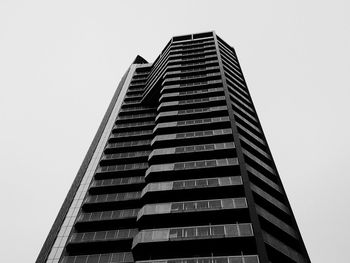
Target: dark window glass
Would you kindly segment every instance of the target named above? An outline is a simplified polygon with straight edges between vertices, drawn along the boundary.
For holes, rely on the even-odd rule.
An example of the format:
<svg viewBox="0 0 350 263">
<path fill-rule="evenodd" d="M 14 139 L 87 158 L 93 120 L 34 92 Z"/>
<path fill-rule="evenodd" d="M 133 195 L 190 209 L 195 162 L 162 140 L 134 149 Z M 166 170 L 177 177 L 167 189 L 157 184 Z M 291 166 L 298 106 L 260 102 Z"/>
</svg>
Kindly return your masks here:
<svg viewBox="0 0 350 263">
<path fill-rule="evenodd" d="M 208 184 L 206 179 L 198 179 L 200 180 L 196 180 L 196 182 L 197 186 L 202 187 L 207 186 L 207 184 Z"/>
<path fill-rule="evenodd" d="M 209 227 L 198 227 L 197 230 L 197 234 L 200 238 L 201 237 L 209 236 Z"/>
<path fill-rule="evenodd" d="M 225 257 L 221 257 L 219 258 L 215 258 L 213 259 L 213 263 L 227 263 L 228 261 L 229 260 Z"/>
<path fill-rule="evenodd" d="M 185 228 L 184 231 L 184 237 L 191 238 L 195 237 L 195 228 Z"/>
<path fill-rule="evenodd" d="M 195 203 L 193 202 L 186 202 L 185 204 L 184 202 L 184 207 L 185 211 L 191 211 L 195 210 Z"/>
<path fill-rule="evenodd" d="M 183 181 L 177 181 L 173 182 L 173 189 L 179 189 L 183 188 Z"/>
<path fill-rule="evenodd" d="M 211 231 L 212 235 L 220 236 L 224 236 L 224 226 L 213 226 L 212 228 L 211 226 Z"/>
<path fill-rule="evenodd" d="M 195 186 L 195 180 L 189 180 L 185 181 L 185 188 L 194 188 Z"/>
<path fill-rule="evenodd" d="M 201 210 L 207 209 L 209 208 L 209 204 L 208 201 L 201 201 L 197 202 L 197 208 Z"/>
<path fill-rule="evenodd" d="M 172 203 L 171 208 L 171 212 L 175 212 L 182 211 L 183 209 L 183 203 Z"/>
<path fill-rule="evenodd" d="M 219 200 L 210 200 L 209 203 L 209 207 L 211 208 L 215 208 L 213 209 L 217 208 L 221 208 L 221 201 Z"/>
<path fill-rule="evenodd" d="M 243 263 L 243 261 L 242 257 L 230 257 L 229 259 L 229 263 Z"/>
<path fill-rule="evenodd" d="M 170 240 L 171 239 L 181 238 L 182 236 L 182 229 L 170 229 L 169 236 Z"/>
<path fill-rule="evenodd" d="M 89 255 L 88 258 L 87 263 L 92 263 L 99 262 L 99 256 L 101 255 Z"/>
<path fill-rule="evenodd" d="M 206 166 L 216 166 L 216 161 L 214 160 L 210 160 L 206 161 Z"/>
<path fill-rule="evenodd" d="M 210 178 L 212 179 L 208 179 L 208 185 L 211 186 L 218 186 L 219 185 L 218 180 L 217 178 Z"/>
<path fill-rule="evenodd" d="M 76 263 L 85 263 L 87 258 L 87 256 L 77 256 L 75 262 Z"/>
</svg>

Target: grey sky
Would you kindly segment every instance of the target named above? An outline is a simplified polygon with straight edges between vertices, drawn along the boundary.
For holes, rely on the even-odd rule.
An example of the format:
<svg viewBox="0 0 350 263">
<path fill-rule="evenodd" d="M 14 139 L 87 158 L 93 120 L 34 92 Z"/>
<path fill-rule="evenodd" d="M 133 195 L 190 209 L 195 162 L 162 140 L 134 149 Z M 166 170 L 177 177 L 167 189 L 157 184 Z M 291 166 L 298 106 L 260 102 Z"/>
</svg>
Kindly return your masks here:
<svg viewBox="0 0 350 263">
<path fill-rule="evenodd" d="M 90 144 L 120 78 L 137 54 L 152 62 L 173 35 L 216 30 L 217 34 L 235 48 L 271 149 L 311 258 L 312 262 L 349 262 L 348 254 L 350 233 L 349 186 L 350 127 L 349 122 L 350 19 L 348 1 L 145 1 L 11 1 L 1 0 L 0 5 L 0 158 L 2 166 L 0 197 L 2 201 L 0 240 L 1 244 L 0 262 L 34 262 Z"/>
</svg>

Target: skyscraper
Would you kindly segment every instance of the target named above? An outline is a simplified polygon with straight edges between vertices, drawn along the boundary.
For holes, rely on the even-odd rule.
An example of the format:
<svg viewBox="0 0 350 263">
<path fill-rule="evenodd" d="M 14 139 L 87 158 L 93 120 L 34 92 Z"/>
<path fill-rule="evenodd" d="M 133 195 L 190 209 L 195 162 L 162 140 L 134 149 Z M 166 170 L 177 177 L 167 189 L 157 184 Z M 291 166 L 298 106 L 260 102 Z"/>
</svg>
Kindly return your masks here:
<svg viewBox="0 0 350 263">
<path fill-rule="evenodd" d="M 153 64 L 148 62 L 138 55 L 121 80 L 94 139 L 41 251 L 37 263 L 133 263 L 267 263 L 310 262 L 309 258 L 268 146 L 239 64 L 235 50 L 213 32 L 173 37 Z"/>
</svg>

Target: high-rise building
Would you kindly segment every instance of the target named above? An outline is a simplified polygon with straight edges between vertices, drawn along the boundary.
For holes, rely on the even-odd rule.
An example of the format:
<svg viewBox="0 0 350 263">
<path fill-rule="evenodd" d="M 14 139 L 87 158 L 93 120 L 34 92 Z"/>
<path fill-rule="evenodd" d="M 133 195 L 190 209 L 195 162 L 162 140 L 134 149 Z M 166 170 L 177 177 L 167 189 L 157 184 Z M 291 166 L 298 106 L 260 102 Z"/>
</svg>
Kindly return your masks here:
<svg viewBox="0 0 350 263">
<path fill-rule="evenodd" d="M 310 262 L 308 255 L 272 157 L 245 81 L 234 49 L 213 32 L 173 37 L 153 64 L 138 56 L 123 76 L 101 124 L 37 260 L 38 263 L 226 263 L 269 263 Z"/>
</svg>

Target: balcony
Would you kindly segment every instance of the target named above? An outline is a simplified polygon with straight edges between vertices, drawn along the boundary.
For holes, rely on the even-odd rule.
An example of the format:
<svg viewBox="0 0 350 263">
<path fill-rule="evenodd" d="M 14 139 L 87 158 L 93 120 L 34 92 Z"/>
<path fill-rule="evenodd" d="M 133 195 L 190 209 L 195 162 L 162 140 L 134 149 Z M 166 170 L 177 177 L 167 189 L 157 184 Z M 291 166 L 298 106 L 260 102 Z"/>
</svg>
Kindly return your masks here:
<svg viewBox="0 0 350 263">
<path fill-rule="evenodd" d="M 140 209 L 128 209 L 124 210 L 104 211 L 99 212 L 85 213 L 81 213 L 78 218 L 76 222 L 86 222 L 105 221 L 118 220 L 122 219 L 131 218 L 136 218 L 138 214 L 139 210 Z"/>
<path fill-rule="evenodd" d="M 199 81 L 188 83 L 178 84 L 170 85 L 166 85 L 162 88 L 160 92 L 161 94 L 169 92 L 180 92 L 185 90 L 186 88 L 186 91 L 214 87 L 222 87 L 222 81 L 220 78 L 219 80 Z"/>
<path fill-rule="evenodd" d="M 134 176 L 134 174 L 132 174 L 126 173 L 131 177 L 122 177 L 112 178 L 108 178 L 109 176 L 101 176 L 103 177 L 107 177 L 108 179 L 99 179 L 97 180 L 95 176 L 94 180 L 89 188 L 89 194 L 93 195 L 97 195 L 113 193 L 120 192 L 127 192 L 140 191 L 144 188 L 145 184 L 144 176 L 144 172 L 138 176 Z"/>
<path fill-rule="evenodd" d="M 83 206 L 86 212 L 91 212 L 97 210 L 105 210 L 122 209 L 132 207 L 133 205 L 137 205 L 141 195 L 141 191 L 136 191 L 134 192 L 128 192 L 114 193 L 98 195 L 88 195 L 83 204 Z"/>
<path fill-rule="evenodd" d="M 146 177 L 146 181 L 151 182 L 155 180 L 170 180 L 176 176 L 176 178 L 185 178 L 189 176 L 196 177 L 208 177 L 213 172 L 217 173 L 222 172 L 227 174 L 231 174 L 239 170 L 239 164 L 237 158 L 228 158 L 224 159 L 219 159 L 205 160 L 186 162 L 169 163 L 156 165 L 151 165 L 146 172 L 145 179 Z"/>
<path fill-rule="evenodd" d="M 131 252 L 122 252 L 120 253 L 110 253 L 100 254 L 86 255 L 68 256 L 64 256 L 60 263 L 87 263 L 91 262 L 100 263 L 117 263 L 115 262 L 122 263 L 130 263 L 134 262 L 134 260 Z"/>
<path fill-rule="evenodd" d="M 146 162 L 142 162 L 144 163 L 137 163 L 121 164 L 106 166 L 99 166 L 95 173 L 95 177 L 96 179 L 100 178 L 100 179 L 104 178 L 109 177 L 112 175 L 122 175 L 126 173 L 129 175 L 143 174 L 146 169 L 148 168 L 148 163 Z"/>
<path fill-rule="evenodd" d="M 134 177 L 122 177 L 109 179 L 97 180 L 93 180 L 93 181 L 90 187 L 101 187 L 116 186 L 120 186 L 138 184 L 142 184 L 146 181 L 144 181 L 144 176 L 136 176 Z"/>
<path fill-rule="evenodd" d="M 207 224 L 209 222 L 216 224 L 226 223 L 228 218 L 235 222 L 242 222 L 249 221 L 249 213 L 247 209 L 247 202 L 245 198 L 224 198 L 222 199 L 212 199 L 206 200 L 184 201 L 180 202 L 158 203 L 145 205 L 139 212 L 137 217 L 138 225 L 143 228 L 151 228 L 154 226 L 154 222 L 157 222 L 157 227 L 182 226 Z"/>
<path fill-rule="evenodd" d="M 119 251 L 126 251 L 130 250 L 130 246 L 134 237 L 135 237 L 139 230 L 132 228 L 134 229 L 123 229 L 102 231 L 75 233 L 72 234 L 68 242 L 67 251 L 72 254 L 81 253 L 91 254 L 98 253 L 102 253 L 115 252 L 115 247 L 118 247 Z"/>
<path fill-rule="evenodd" d="M 235 256 L 223 256 L 205 257 L 177 258 L 167 259 L 151 260 L 142 260 L 134 262 L 136 263 L 260 263 L 259 259 L 257 255 L 239 255 Z"/>
<path fill-rule="evenodd" d="M 227 106 L 216 106 L 212 107 L 206 107 L 196 108 L 198 107 L 193 108 L 185 109 L 170 111 L 160 112 L 157 116 L 155 120 L 157 123 L 173 121 L 178 120 L 176 121 L 185 120 L 198 119 L 206 117 L 206 118 L 211 117 L 217 117 L 225 115 L 228 115 L 228 110 Z M 195 105 L 193 106 L 197 106 L 199 105 Z"/>
<path fill-rule="evenodd" d="M 73 233 L 70 238 L 69 241 L 70 244 L 77 243 L 83 243 L 98 242 L 113 241 L 129 239 L 133 239 L 137 234 L 138 233 L 138 229 L 121 229 L 117 230 L 113 230 L 103 231 L 93 232 L 77 233 Z"/>
<path fill-rule="evenodd" d="M 222 116 L 220 117 L 206 118 L 187 120 L 178 121 L 170 122 L 158 123 L 153 130 L 153 133 L 157 135 L 159 134 L 189 131 L 194 131 L 210 129 L 227 128 L 231 127 L 229 116 Z"/>
<path fill-rule="evenodd" d="M 180 84 L 185 83 L 191 81 L 202 81 L 215 80 L 220 79 L 221 75 L 221 73 L 217 72 L 219 73 L 211 73 L 195 75 L 190 76 L 186 77 L 179 77 L 167 78 L 160 84 L 163 86 L 173 84 Z"/>
<path fill-rule="evenodd" d="M 132 246 L 133 254 L 140 258 L 150 258 L 154 253 L 159 257 L 178 257 L 181 255 L 203 254 L 203 251 L 213 251 L 215 246 L 215 252 L 221 253 L 251 253 L 255 250 L 253 229 L 250 223 L 243 223 L 239 224 L 210 225 L 200 226 L 168 228 L 149 229 L 140 231 L 134 238 Z"/>
<path fill-rule="evenodd" d="M 142 162 L 147 161 L 148 156 L 151 152 L 151 150 L 147 150 L 143 151 L 125 152 L 124 152 L 112 154 L 105 154 L 103 155 L 100 163 L 102 166 L 110 164 L 121 163 Z"/>
<path fill-rule="evenodd" d="M 158 101 L 162 102 L 166 102 L 176 100 L 191 99 L 201 97 L 211 97 L 215 95 L 219 95 L 223 94 L 223 88 L 204 88 L 200 89 L 185 91 L 181 91 L 169 93 L 163 93 Z"/>
<path fill-rule="evenodd" d="M 210 97 L 202 98 L 190 99 L 175 101 L 164 102 L 160 104 L 157 110 L 158 112 L 160 111 L 164 111 L 185 109 L 203 107 L 208 106 L 206 107 L 211 106 L 226 105 L 225 100 L 225 96 L 218 96 L 214 97 Z"/>
<path fill-rule="evenodd" d="M 174 158 L 178 161 L 188 161 L 201 159 L 205 159 L 211 157 L 211 158 L 215 157 L 217 158 L 232 157 L 236 155 L 234 150 L 235 146 L 233 142 L 226 142 L 222 143 L 216 143 L 208 144 L 192 145 L 175 147 L 167 148 L 156 149 L 149 155 L 148 162 L 151 164 L 162 162 L 171 162 Z"/>
<path fill-rule="evenodd" d="M 130 141 L 114 143 L 109 143 L 106 148 L 105 150 L 105 154 L 114 153 L 119 152 L 117 153 L 129 151 L 134 151 L 149 150 L 150 148 L 150 146 L 151 140 L 138 140 L 136 141 Z"/>
<path fill-rule="evenodd" d="M 155 123 L 153 120 L 151 121 L 133 122 L 129 123 L 116 124 L 113 128 L 112 132 L 114 133 L 121 132 L 131 131 L 148 129 L 149 128 L 154 128 L 155 124 Z"/>
<path fill-rule="evenodd" d="M 158 148 L 162 147 L 171 146 L 183 145 L 184 141 L 189 141 L 192 143 L 199 143 L 218 142 L 232 140 L 232 130 L 229 128 L 225 129 L 209 130 L 191 132 L 178 133 L 174 134 L 158 135 L 152 140 L 151 144 L 153 148 Z"/>
</svg>

